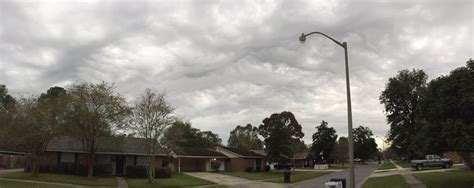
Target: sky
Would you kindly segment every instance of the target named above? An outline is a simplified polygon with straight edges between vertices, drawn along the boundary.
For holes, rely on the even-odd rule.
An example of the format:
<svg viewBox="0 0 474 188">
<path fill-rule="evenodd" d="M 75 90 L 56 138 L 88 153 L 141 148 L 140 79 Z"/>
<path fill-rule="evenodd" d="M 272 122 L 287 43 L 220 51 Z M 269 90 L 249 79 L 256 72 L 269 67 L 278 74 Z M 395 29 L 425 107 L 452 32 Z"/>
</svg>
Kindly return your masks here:
<svg viewBox="0 0 474 188">
<path fill-rule="evenodd" d="M 395 76 L 401 69 L 423 69 L 431 79 L 447 74 L 457 67 L 464 66 L 467 60 L 474 57 L 474 0 L 429 1 L 401 0 L 368 1 L 364 0 L 293 0 L 281 1 L 255 0 L 221 1 L 214 0 L 172 1 L 15 1 L 0 0 L 0 84 L 5 84 L 14 97 L 39 94 L 54 86 L 66 87 L 73 82 L 107 82 L 116 84 L 116 91 L 127 98 L 130 105 L 148 87 L 167 94 L 168 101 L 177 108 L 175 113 L 203 131 L 209 130 L 218 134 L 226 144 L 230 132 L 237 125 L 260 125 L 263 119 L 274 113 L 292 111 L 303 128 L 305 143 L 309 144 L 316 127 L 323 120 L 336 129 L 338 136 L 347 136 L 347 111 L 343 48 L 322 36 L 310 35 L 305 43 L 300 43 L 297 38 L 303 33 L 320 31 L 348 44 L 348 52 L 352 95 L 353 127 L 361 125 L 369 127 L 378 138 L 378 145 L 382 147 L 381 139 L 389 130 L 379 97 L 389 78 Z"/>
</svg>

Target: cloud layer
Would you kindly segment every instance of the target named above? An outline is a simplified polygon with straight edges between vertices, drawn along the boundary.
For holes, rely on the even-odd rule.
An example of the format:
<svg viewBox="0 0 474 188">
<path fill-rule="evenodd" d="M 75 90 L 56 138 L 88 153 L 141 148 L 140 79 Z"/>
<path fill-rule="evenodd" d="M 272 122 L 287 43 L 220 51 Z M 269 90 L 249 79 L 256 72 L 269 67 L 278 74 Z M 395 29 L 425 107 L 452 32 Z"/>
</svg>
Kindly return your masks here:
<svg viewBox="0 0 474 188">
<path fill-rule="evenodd" d="M 34 94 L 42 92 L 55 85 L 63 86 L 76 81 L 98 82 L 103 80 L 116 83 L 118 92 L 124 95 L 132 102 L 146 87 L 168 92 L 169 101 L 176 106 L 179 114 L 192 122 L 195 127 L 216 132 L 226 141 L 229 133 L 236 125 L 252 124 L 259 125 L 264 118 L 276 112 L 292 111 L 304 128 L 306 143 L 310 143 L 314 127 L 324 120 L 336 129 L 339 135 L 347 135 L 347 119 L 343 49 L 321 36 L 310 36 L 305 44 L 300 44 L 297 39 L 301 32 L 322 31 L 339 40 L 348 42 L 351 79 L 354 125 L 368 126 L 379 136 L 385 135 L 388 129 L 378 97 L 388 79 L 402 69 L 423 69 L 434 78 L 464 64 L 470 57 L 474 57 L 474 3 L 468 0 L 442 1 L 338 1 L 334 0 L 314 1 L 221 1 L 207 0 L 199 1 L 86 1 L 0 2 L 0 83 L 6 84 L 15 97 L 25 93 Z"/>
</svg>

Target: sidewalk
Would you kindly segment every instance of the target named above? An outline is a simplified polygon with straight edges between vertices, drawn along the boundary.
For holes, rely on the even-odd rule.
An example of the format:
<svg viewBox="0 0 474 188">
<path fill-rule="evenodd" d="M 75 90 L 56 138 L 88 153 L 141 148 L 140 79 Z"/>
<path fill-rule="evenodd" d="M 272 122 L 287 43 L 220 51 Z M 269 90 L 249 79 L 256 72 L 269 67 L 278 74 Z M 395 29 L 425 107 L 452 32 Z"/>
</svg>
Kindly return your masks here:
<svg viewBox="0 0 474 188">
<path fill-rule="evenodd" d="M 393 164 L 394 164 L 400 173 L 400 175 L 402 175 L 406 181 L 410 186 L 412 188 L 427 188 L 427 186 L 425 185 L 420 181 L 413 176 L 410 171 L 403 168 L 397 164 L 392 161 L 389 161 Z"/>
</svg>

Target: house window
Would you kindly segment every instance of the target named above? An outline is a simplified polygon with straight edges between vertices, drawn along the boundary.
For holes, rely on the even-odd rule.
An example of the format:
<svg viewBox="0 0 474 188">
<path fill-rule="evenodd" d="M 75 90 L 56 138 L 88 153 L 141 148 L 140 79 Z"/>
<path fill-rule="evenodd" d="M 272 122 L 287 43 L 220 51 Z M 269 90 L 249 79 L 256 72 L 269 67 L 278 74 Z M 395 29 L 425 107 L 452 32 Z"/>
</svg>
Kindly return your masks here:
<svg viewBox="0 0 474 188">
<path fill-rule="evenodd" d="M 149 158 L 146 156 L 136 156 L 136 166 L 148 166 L 149 162 Z"/>
<path fill-rule="evenodd" d="M 60 162 L 63 163 L 75 163 L 75 154 L 73 153 L 60 153 Z"/>
<path fill-rule="evenodd" d="M 97 155 L 96 158 L 96 163 L 99 164 L 111 164 L 111 156 L 109 155 Z"/>
</svg>

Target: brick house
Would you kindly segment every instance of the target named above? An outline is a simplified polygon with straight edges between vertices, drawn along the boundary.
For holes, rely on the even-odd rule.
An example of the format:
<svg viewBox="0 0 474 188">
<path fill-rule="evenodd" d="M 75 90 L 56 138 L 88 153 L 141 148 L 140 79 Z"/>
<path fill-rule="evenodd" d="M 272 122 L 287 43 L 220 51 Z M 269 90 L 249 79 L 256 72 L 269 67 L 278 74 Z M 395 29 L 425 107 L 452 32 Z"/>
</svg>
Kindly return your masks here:
<svg viewBox="0 0 474 188">
<path fill-rule="evenodd" d="M 155 159 L 155 167 L 160 168 L 166 166 L 177 172 L 181 172 L 202 171 L 200 172 L 213 171 L 213 166 L 222 171 L 244 171 L 248 168 L 252 168 L 252 170 L 263 170 L 266 163 L 265 156 L 252 151 L 248 151 L 225 147 L 205 148 L 182 147 L 169 152 L 157 147 L 158 153 Z M 102 140 L 96 152 L 94 168 L 102 169 L 94 172 L 102 171 L 106 175 L 119 176 L 123 176 L 127 175 L 127 168 L 132 167 L 148 166 L 148 159 L 145 139 L 141 138 L 136 138 L 125 137 L 121 138 L 109 139 Z M 47 145 L 45 156 L 39 169 L 44 172 L 54 172 L 65 173 L 62 171 L 67 171 L 74 174 L 82 174 L 87 165 L 86 155 L 83 151 L 81 143 L 78 139 L 62 136 L 54 139 Z M 9 152 L 0 150 L 0 154 Z M 26 153 L 21 154 L 26 156 Z"/>
<path fill-rule="evenodd" d="M 313 158 L 310 152 L 299 152 L 301 153 L 296 153 L 294 154 L 292 159 L 293 161 L 294 167 L 298 168 L 302 168 L 310 166 L 314 166 Z"/>
<path fill-rule="evenodd" d="M 212 167 L 215 163 L 220 164 L 218 169 L 221 171 L 228 171 L 230 166 L 226 166 L 225 161 L 229 158 L 223 154 L 212 149 L 206 148 L 182 147 L 172 151 L 173 160 L 173 164 L 174 170 L 179 173 L 184 172 L 209 171 L 213 171 Z"/>
<path fill-rule="evenodd" d="M 104 140 L 97 150 L 95 157 L 95 166 L 103 166 L 108 172 L 109 175 L 120 176 L 126 175 L 126 169 L 130 166 L 148 166 L 148 157 L 146 154 L 145 139 L 139 138 L 132 138 L 126 137 L 112 140 Z M 74 167 L 87 166 L 86 154 L 83 152 L 81 143 L 76 139 L 68 137 L 59 137 L 52 140 L 46 150 L 45 159 L 42 164 L 42 169 L 51 169 L 61 165 L 68 164 Z M 155 160 L 155 166 L 159 169 L 163 164 L 163 160 L 166 160 L 167 156 L 166 152 L 162 149 L 158 149 L 158 154 Z"/>
<path fill-rule="evenodd" d="M 242 150 L 234 148 L 224 147 L 215 147 L 214 150 L 221 153 L 227 157 L 228 159 L 225 160 L 225 166 L 227 167 L 227 171 L 244 171 L 248 168 L 252 168 L 254 170 L 259 171 L 263 171 L 264 168 L 266 163 L 265 156 L 252 151 Z"/>
</svg>

